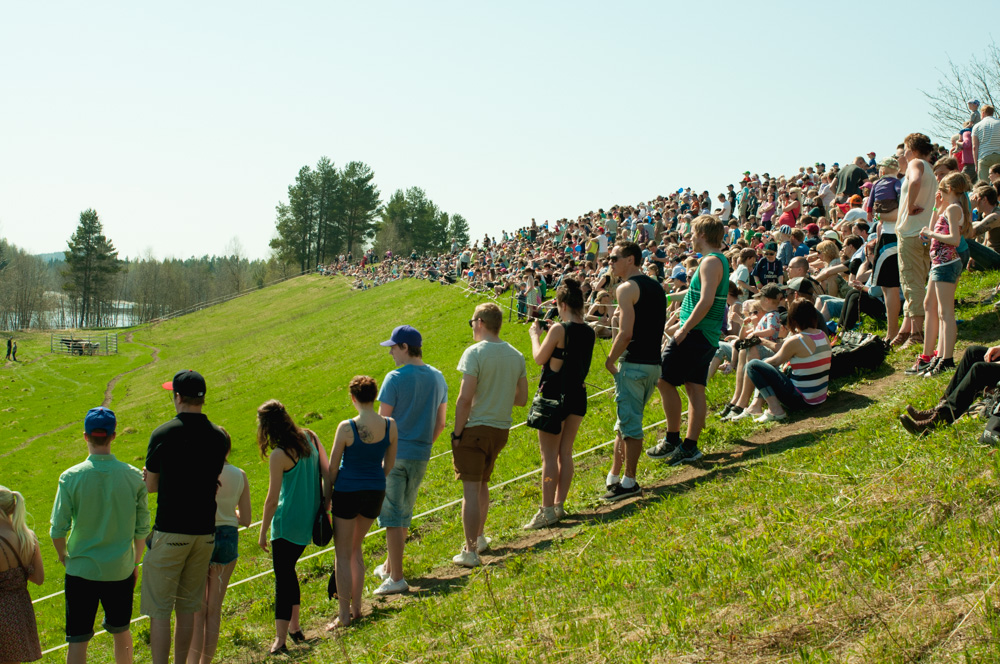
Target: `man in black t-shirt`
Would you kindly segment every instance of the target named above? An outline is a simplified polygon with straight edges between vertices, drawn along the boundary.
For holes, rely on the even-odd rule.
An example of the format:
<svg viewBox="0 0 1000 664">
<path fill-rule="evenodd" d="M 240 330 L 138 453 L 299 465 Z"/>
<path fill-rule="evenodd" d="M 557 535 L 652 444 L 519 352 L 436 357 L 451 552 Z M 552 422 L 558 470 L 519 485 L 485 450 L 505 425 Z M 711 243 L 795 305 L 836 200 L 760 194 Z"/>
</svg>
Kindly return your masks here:
<svg viewBox="0 0 1000 664">
<path fill-rule="evenodd" d="M 203 610 L 205 582 L 215 540 L 216 490 L 228 447 L 226 433 L 202 414 L 206 386 L 204 378 L 196 370 L 179 371 L 163 388 L 172 390 L 176 417 L 156 429 L 150 437 L 144 474 L 148 492 L 157 494 L 157 511 L 144 562 L 140 610 L 151 619 L 150 646 L 153 664 L 167 664 L 170 656 L 171 614 L 176 610 L 175 661 L 186 661 L 192 638 L 194 613 Z"/>
</svg>

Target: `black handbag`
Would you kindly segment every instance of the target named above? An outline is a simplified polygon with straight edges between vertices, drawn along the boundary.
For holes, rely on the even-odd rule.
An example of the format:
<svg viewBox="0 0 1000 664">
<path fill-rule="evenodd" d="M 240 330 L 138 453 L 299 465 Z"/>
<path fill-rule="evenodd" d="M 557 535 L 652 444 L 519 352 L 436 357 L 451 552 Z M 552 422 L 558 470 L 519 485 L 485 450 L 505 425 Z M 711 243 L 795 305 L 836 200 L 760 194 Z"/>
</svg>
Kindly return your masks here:
<svg viewBox="0 0 1000 664">
<path fill-rule="evenodd" d="M 563 422 L 565 418 L 564 396 L 564 377 L 566 369 L 566 362 L 564 358 L 563 365 L 559 372 L 560 390 L 558 399 L 550 399 L 543 396 L 543 385 L 539 386 L 528 412 L 526 424 L 530 427 L 551 434 L 559 434 L 562 429 Z M 562 323 L 565 332 L 564 355 L 568 347 L 569 330 L 567 324 Z"/>
<path fill-rule="evenodd" d="M 321 467 L 319 465 L 319 452 L 318 447 L 313 439 L 314 434 L 309 430 L 307 434 L 314 444 L 316 450 L 319 478 L 319 506 L 314 518 L 312 538 L 313 543 L 317 546 L 324 547 L 329 543 L 333 536 L 333 528 L 330 513 L 324 506 L 323 493 L 323 479 Z"/>
</svg>

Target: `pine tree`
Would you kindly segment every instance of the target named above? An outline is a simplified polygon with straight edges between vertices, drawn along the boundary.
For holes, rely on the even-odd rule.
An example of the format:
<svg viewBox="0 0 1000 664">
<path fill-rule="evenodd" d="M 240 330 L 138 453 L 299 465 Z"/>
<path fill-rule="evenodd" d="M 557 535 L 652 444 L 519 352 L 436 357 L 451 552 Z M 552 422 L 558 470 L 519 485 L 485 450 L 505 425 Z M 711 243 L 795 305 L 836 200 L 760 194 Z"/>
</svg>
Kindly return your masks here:
<svg viewBox="0 0 1000 664">
<path fill-rule="evenodd" d="M 102 319 L 111 313 L 107 306 L 113 299 L 110 289 L 113 277 L 121 268 L 121 262 L 117 259 L 118 253 L 111 241 L 104 236 L 102 225 L 95 209 L 88 209 L 80 213 L 80 221 L 77 229 L 68 242 L 68 251 L 64 252 L 67 268 L 62 275 L 69 280 L 63 287 L 78 302 L 79 326 L 83 327 L 89 324 L 99 325 Z"/>
</svg>

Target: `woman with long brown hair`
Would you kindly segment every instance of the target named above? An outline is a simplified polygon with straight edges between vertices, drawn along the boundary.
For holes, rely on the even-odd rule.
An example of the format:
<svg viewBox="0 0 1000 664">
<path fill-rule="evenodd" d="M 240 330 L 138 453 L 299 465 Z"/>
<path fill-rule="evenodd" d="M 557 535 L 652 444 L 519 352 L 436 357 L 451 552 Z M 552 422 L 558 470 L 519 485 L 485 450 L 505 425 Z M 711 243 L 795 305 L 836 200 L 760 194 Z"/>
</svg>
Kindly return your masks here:
<svg viewBox="0 0 1000 664">
<path fill-rule="evenodd" d="M 297 643 L 306 640 L 300 628 L 299 604 L 300 595 L 295 566 L 306 546 L 311 542 L 314 519 L 319 508 L 321 488 L 324 506 L 328 506 L 331 490 L 327 454 L 315 432 L 297 426 L 280 401 L 270 400 L 259 406 L 257 439 L 262 456 L 269 456 L 269 485 L 258 544 L 263 550 L 268 551 L 268 529 L 275 580 L 275 621 L 276 637 L 270 649 L 271 654 L 287 652 L 285 643 L 288 635 Z"/>
</svg>

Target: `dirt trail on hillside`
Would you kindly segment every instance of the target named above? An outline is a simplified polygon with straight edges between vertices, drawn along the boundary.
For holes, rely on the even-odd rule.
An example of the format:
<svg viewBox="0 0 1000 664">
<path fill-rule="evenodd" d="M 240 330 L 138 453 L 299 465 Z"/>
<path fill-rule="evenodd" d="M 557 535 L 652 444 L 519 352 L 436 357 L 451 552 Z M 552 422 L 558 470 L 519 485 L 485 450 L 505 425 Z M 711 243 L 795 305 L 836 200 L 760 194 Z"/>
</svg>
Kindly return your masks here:
<svg viewBox="0 0 1000 664">
<path fill-rule="evenodd" d="M 905 378 L 903 371 L 897 370 L 887 376 L 865 383 L 853 385 L 851 390 L 840 390 L 825 403 L 811 410 L 808 417 L 754 433 L 740 443 L 723 450 L 709 453 L 697 464 L 686 466 L 679 472 L 661 481 L 644 487 L 642 495 L 615 503 L 601 504 L 569 514 L 563 521 L 551 528 L 528 532 L 523 536 L 498 546 L 483 555 L 484 566 L 476 569 L 466 569 L 447 564 L 432 570 L 426 577 L 409 579 L 410 593 L 364 601 L 362 621 L 370 618 L 373 607 L 403 607 L 426 596 L 446 593 L 465 584 L 469 576 L 487 573 L 491 565 L 499 564 L 530 549 L 545 549 L 553 540 L 575 538 L 582 533 L 561 533 L 584 522 L 597 522 L 625 517 L 634 512 L 641 503 L 661 499 L 666 495 L 694 489 L 701 481 L 709 481 L 718 473 L 734 471 L 768 452 L 775 453 L 796 445 L 794 440 L 810 433 L 819 434 L 849 421 L 853 411 L 874 403 L 873 397 L 889 392 Z M 323 628 L 314 626 L 317 635 L 325 635 Z M 644 458 L 645 463 L 654 463 Z"/>
<path fill-rule="evenodd" d="M 150 366 L 159 361 L 159 349 L 133 340 L 133 335 L 131 331 L 124 336 L 124 341 L 142 346 L 151 350 L 152 352 L 150 361 L 140 366 L 114 376 L 107 384 L 101 405 L 106 408 L 111 405 L 113 389 L 122 378 L 132 373 Z M 82 425 L 83 419 L 70 422 L 30 438 L 17 447 L 4 453 L 0 454 L 0 459 L 14 454 L 24 449 L 36 440 L 55 434 L 75 425 Z"/>
</svg>

